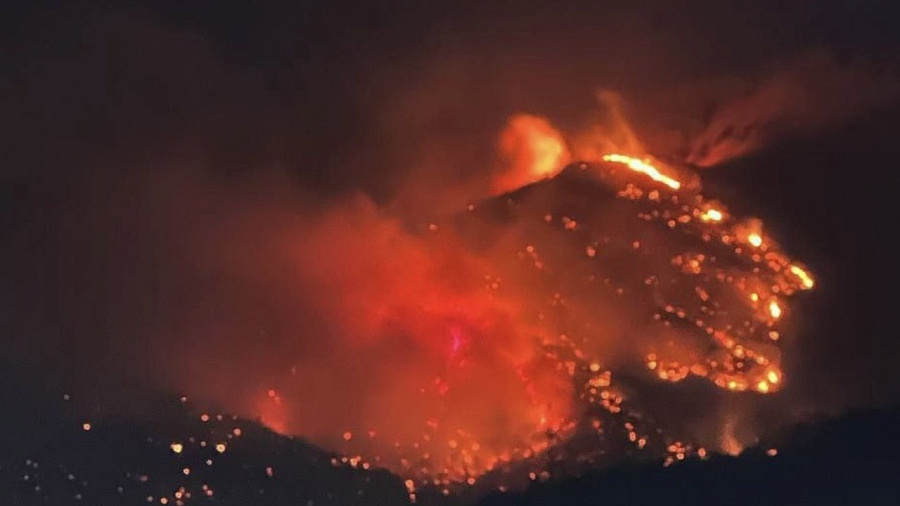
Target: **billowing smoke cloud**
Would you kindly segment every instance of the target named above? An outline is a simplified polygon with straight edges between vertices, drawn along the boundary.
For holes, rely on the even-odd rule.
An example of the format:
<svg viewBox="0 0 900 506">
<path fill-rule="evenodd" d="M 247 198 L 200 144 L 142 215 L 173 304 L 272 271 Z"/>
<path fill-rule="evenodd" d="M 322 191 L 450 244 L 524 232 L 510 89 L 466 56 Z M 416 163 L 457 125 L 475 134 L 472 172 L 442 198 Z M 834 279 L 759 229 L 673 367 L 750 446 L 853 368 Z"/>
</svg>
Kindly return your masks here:
<svg viewBox="0 0 900 506">
<path fill-rule="evenodd" d="M 700 166 L 709 166 L 750 153 L 787 137 L 812 134 L 818 131 L 834 127 L 882 107 L 895 103 L 900 99 L 900 82 L 894 68 L 885 68 L 863 62 L 840 63 L 834 56 L 824 52 L 817 52 L 779 65 L 755 79 L 729 83 L 732 90 L 745 89 L 744 93 L 716 106 L 704 130 L 691 139 L 687 161 Z"/>
</svg>

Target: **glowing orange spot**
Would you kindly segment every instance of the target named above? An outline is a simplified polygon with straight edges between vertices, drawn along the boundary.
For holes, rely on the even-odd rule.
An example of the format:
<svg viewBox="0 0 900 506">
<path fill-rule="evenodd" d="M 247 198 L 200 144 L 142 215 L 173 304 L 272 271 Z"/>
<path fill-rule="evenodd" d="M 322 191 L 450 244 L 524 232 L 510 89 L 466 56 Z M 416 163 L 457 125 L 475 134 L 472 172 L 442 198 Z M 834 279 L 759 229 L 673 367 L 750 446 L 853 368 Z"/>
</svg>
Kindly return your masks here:
<svg viewBox="0 0 900 506">
<path fill-rule="evenodd" d="M 778 319 L 782 314 L 782 310 L 777 301 L 774 300 L 769 303 L 769 312 L 772 318 Z"/>
<path fill-rule="evenodd" d="M 770 370 L 767 374 L 767 377 L 770 383 L 775 384 L 776 384 L 780 381 L 780 377 L 778 373 L 774 370 Z"/>
<path fill-rule="evenodd" d="M 170 448 L 174 453 L 178 454 L 182 453 L 183 449 L 183 445 L 182 444 L 177 442 L 174 442 L 170 444 Z"/>
<path fill-rule="evenodd" d="M 343 433 L 343 436 L 342 436 L 345 441 L 350 441 L 352 438 L 353 437 L 352 432 L 348 431 L 347 431 Z"/>
<path fill-rule="evenodd" d="M 748 237 L 748 241 L 752 246 L 757 247 L 761 246 L 762 244 L 762 237 L 759 235 L 755 233 L 751 233 Z"/>
<path fill-rule="evenodd" d="M 725 215 L 720 211 L 711 207 L 710 209 L 706 210 L 704 214 L 701 215 L 701 219 L 704 221 L 708 221 L 717 222 L 722 221 Z"/>
<path fill-rule="evenodd" d="M 800 278 L 802 285 L 803 289 L 810 289 L 814 287 L 815 283 L 814 279 L 803 269 L 796 265 L 791 265 L 789 269 L 792 274 Z"/>
<path fill-rule="evenodd" d="M 226 445 L 223 443 L 220 443 L 216 444 L 215 448 L 218 453 L 223 454 L 226 450 Z"/>
</svg>

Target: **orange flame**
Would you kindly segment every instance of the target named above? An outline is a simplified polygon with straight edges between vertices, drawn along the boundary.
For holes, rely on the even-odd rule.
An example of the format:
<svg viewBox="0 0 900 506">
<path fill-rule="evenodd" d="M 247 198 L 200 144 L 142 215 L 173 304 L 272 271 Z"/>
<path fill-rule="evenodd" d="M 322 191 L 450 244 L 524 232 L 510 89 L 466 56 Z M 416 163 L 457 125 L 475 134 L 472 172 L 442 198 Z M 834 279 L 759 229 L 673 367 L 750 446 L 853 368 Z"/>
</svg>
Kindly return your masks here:
<svg viewBox="0 0 900 506">
<path fill-rule="evenodd" d="M 649 176 L 653 180 L 659 182 L 674 190 L 678 190 L 681 186 L 681 182 L 669 176 L 664 174 L 657 168 L 646 161 L 630 156 L 619 154 L 608 154 L 601 157 L 604 161 L 622 164 L 635 171 Z"/>
<path fill-rule="evenodd" d="M 494 181 L 494 192 L 501 193 L 513 190 L 525 185 L 556 175 L 571 159 L 563 137 L 546 119 L 536 116 L 522 114 L 511 117 L 501 136 L 499 146 L 501 156 L 507 169 Z"/>
</svg>

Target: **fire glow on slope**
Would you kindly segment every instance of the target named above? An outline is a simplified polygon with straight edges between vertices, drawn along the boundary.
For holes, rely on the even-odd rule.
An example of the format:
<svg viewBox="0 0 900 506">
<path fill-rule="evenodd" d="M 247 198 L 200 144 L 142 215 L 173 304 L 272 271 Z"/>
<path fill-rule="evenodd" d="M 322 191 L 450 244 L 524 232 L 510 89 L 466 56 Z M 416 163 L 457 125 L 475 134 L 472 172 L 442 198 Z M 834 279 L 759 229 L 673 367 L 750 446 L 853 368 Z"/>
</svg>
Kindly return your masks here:
<svg viewBox="0 0 900 506">
<path fill-rule="evenodd" d="M 278 432 L 301 435 L 344 454 L 337 465 L 386 467 L 404 476 L 413 499 L 421 486 L 475 485 L 492 471 L 524 467 L 529 480 L 547 477 L 547 460 L 571 438 L 592 434 L 606 441 L 618 430 L 629 446 L 673 462 L 694 454 L 704 456 L 711 441 L 690 444 L 648 425 L 619 376 L 636 373 L 665 385 L 694 376 L 726 391 L 770 394 L 780 389 L 786 380 L 779 364 L 780 323 L 791 316 L 789 297 L 816 284 L 806 268 L 788 257 L 757 220 L 740 220 L 675 177 L 670 169 L 616 152 L 563 170 L 565 143 L 547 122 L 511 122 L 517 148 L 516 185 L 544 182 L 473 205 L 461 213 L 408 229 L 367 204 L 318 217 L 288 246 L 285 261 L 305 293 L 313 293 L 314 324 L 303 324 L 324 336 L 321 348 L 299 352 L 286 376 L 271 375 L 270 386 L 257 394 L 249 410 Z"/>
</svg>

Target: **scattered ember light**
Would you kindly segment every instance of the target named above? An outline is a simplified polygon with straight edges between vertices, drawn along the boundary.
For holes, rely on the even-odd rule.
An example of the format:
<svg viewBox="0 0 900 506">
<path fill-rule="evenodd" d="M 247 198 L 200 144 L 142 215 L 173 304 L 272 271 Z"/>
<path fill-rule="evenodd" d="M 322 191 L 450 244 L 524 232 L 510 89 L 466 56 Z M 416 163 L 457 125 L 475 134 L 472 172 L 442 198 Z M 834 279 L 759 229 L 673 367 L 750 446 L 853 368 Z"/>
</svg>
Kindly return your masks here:
<svg viewBox="0 0 900 506">
<path fill-rule="evenodd" d="M 170 444 L 170 448 L 174 453 L 178 454 L 182 453 L 183 449 L 184 448 L 182 444 L 177 442 L 174 442 Z"/>
<path fill-rule="evenodd" d="M 704 221 L 721 222 L 724 218 L 723 213 L 719 210 L 713 208 L 709 208 L 701 215 L 701 219 Z"/>
<path fill-rule="evenodd" d="M 777 301 L 774 300 L 769 303 L 769 312 L 772 318 L 776 319 L 780 318 L 782 314 L 782 310 L 780 306 Z"/>
<path fill-rule="evenodd" d="M 815 283 L 813 279 L 805 270 L 800 267 L 796 265 L 791 265 L 789 269 L 791 273 L 800 278 L 803 288 L 808 290 L 814 287 Z"/>
</svg>

